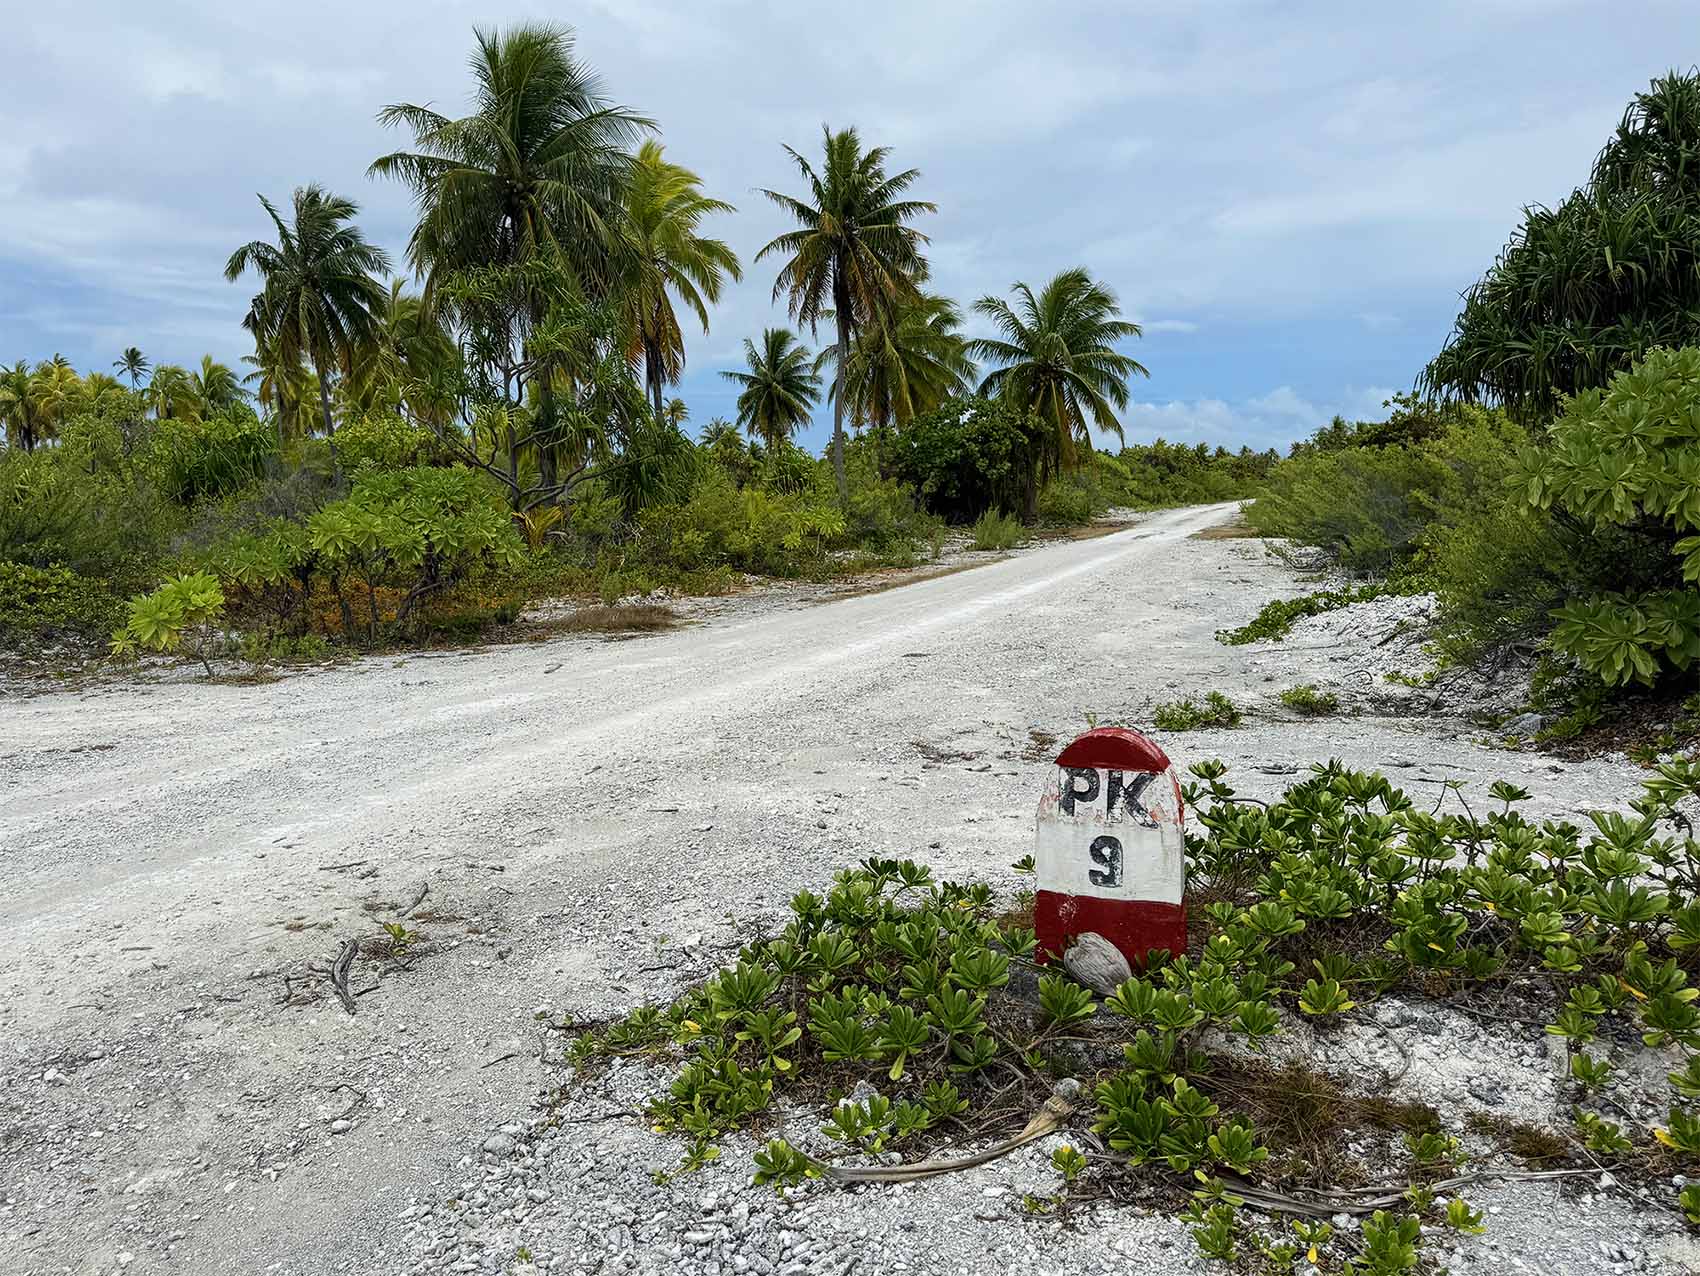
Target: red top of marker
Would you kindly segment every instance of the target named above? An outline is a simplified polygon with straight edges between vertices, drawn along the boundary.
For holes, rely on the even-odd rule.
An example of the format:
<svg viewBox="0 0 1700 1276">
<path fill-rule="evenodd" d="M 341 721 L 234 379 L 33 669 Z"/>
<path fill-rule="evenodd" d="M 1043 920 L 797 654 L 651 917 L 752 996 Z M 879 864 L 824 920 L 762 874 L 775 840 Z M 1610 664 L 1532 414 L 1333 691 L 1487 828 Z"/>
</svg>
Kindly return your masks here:
<svg viewBox="0 0 1700 1276">
<path fill-rule="evenodd" d="M 1161 773 L 1170 767 L 1170 759 L 1152 740 L 1133 730 L 1117 727 L 1098 727 L 1081 734 L 1056 758 L 1056 765 L 1067 767 L 1087 767 L 1126 771 Z"/>
</svg>

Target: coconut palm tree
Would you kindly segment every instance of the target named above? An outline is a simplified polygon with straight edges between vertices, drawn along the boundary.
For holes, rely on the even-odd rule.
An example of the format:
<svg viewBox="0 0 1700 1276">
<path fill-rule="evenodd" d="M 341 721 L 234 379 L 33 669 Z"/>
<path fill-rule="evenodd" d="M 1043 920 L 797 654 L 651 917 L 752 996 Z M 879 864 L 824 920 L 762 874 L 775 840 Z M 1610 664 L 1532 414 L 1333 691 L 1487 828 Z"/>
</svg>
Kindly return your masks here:
<svg viewBox="0 0 1700 1276">
<path fill-rule="evenodd" d="M 57 434 L 60 423 L 76 411 L 82 394 L 82 381 L 66 359 L 57 354 L 51 359 L 40 363 L 30 375 L 28 393 L 35 410 L 34 428 L 37 442 L 52 438 Z"/>
<path fill-rule="evenodd" d="M 180 366 L 167 364 L 154 368 L 145 397 L 157 418 L 163 420 L 176 419 L 197 420 L 204 414 L 204 406 L 200 399 L 192 376 Z"/>
<path fill-rule="evenodd" d="M 846 375 L 835 376 L 830 393 L 835 400 L 840 393 L 846 396 L 847 408 L 853 423 L 880 426 L 904 423 L 917 414 L 930 411 L 951 396 L 967 392 L 973 384 L 974 365 L 960 332 L 961 314 L 955 302 L 938 295 L 924 294 L 900 302 L 860 333 L 852 346 Z M 837 347 L 827 347 L 816 360 L 817 370 L 837 362 Z"/>
<path fill-rule="evenodd" d="M 243 386 L 272 414 L 275 431 L 280 446 L 288 439 L 309 432 L 303 417 L 303 405 L 317 396 L 317 384 L 312 374 L 298 361 L 290 365 L 277 358 L 271 342 L 257 340 L 254 354 L 242 356 L 241 362 L 252 370 L 241 377 Z"/>
<path fill-rule="evenodd" d="M 116 378 L 102 372 L 92 372 L 81 379 L 71 399 L 71 412 L 105 415 L 116 413 L 134 399 Z"/>
<path fill-rule="evenodd" d="M 702 195 L 698 175 L 663 158 L 663 146 L 654 140 L 645 140 L 637 152 L 625 196 L 623 216 L 617 224 L 625 276 L 621 288 L 632 327 L 632 354 L 643 359 L 646 387 L 657 415 L 663 414 L 663 386 L 678 382 L 685 364 L 684 342 L 672 299 L 673 293 L 695 314 L 706 336 L 709 329 L 707 305 L 719 301 L 725 277 L 740 281 L 742 273 L 736 254 L 724 242 L 697 235 L 698 224 L 709 214 L 735 212 L 732 205 Z"/>
<path fill-rule="evenodd" d="M 226 264 L 225 277 L 233 282 L 253 267 L 263 282 L 244 323 L 257 339 L 270 343 L 278 360 L 286 367 L 308 361 L 318 377 L 322 419 L 335 463 L 334 424 L 330 407 L 329 377 L 333 368 L 348 374 L 355 352 L 371 341 L 376 325 L 374 311 L 382 305 L 386 291 L 373 276 L 391 269 L 387 254 L 367 241 L 353 222 L 358 206 L 313 184 L 294 190 L 292 223 L 287 224 L 268 200 L 258 197 L 277 230 L 278 243 L 255 240 L 237 249 Z"/>
<path fill-rule="evenodd" d="M 969 341 L 969 353 L 983 361 L 998 365 L 981 382 L 980 393 L 1006 395 L 1018 408 L 1036 414 L 1051 432 L 1045 457 L 1049 468 L 1073 465 L 1077 444 L 1091 451 L 1089 425 L 1123 437 L 1116 410 L 1127 406 L 1129 377 L 1150 374 L 1142 364 L 1114 349 L 1116 343 L 1142 335 L 1140 325 L 1119 319 L 1119 307 L 1113 292 L 1092 280 L 1082 267 L 1058 273 L 1036 296 L 1025 282 L 1014 283 L 1016 306 L 990 295 L 974 303 L 975 311 L 991 320 L 1002 336 Z"/>
<path fill-rule="evenodd" d="M 911 225 L 922 213 L 936 212 L 935 204 L 902 198 L 920 175 L 914 168 L 889 176 L 886 171 L 887 147 L 864 149 L 856 129 L 824 130 L 824 164 L 819 172 L 796 150 L 785 147 L 809 189 L 803 200 L 767 189 L 762 192 L 797 220 L 799 228 L 776 237 L 757 254 L 758 261 L 773 253 L 785 257 L 774 286 L 773 297 L 787 296 L 791 315 L 814 332 L 829 313 L 837 329 L 836 364 L 846 368 L 853 338 L 901 300 L 914 297 L 925 266 L 920 250 L 927 238 Z M 843 455 L 846 394 L 834 396 L 833 466 L 841 504 L 848 501 L 848 488 Z"/>
<path fill-rule="evenodd" d="M 389 153 L 373 162 L 368 175 L 398 178 L 413 189 L 420 218 L 408 245 L 409 259 L 433 293 L 439 272 L 520 262 L 542 252 L 552 252 L 574 267 L 584 285 L 608 282 L 622 195 L 632 167 L 630 149 L 653 123 L 605 99 L 600 79 L 573 55 L 574 37 L 566 27 L 526 24 L 503 32 L 474 30 L 477 47 L 469 63 L 476 83 L 472 114 L 454 120 L 423 106 L 394 103 L 377 116 L 385 127 L 405 127 L 413 133 L 415 150 Z"/>
<path fill-rule="evenodd" d="M 416 417 L 437 419 L 435 398 L 419 389 L 434 384 L 454 364 L 458 352 L 439 314 L 426 305 L 420 296 L 406 292 L 404 281 L 395 278 L 374 314 L 375 324 L 372 340 L 356 360 L 349 386 L 350 396 L 363 412 L 383 407 L 397 412 L 405 402 Z"/>
<path fill-rule="evenodd" d="M 32 452 L 41 437 L 41 427 L 36 403 L 32 391 L 32 375 L 27 363 L 21 360 L 8 369 L 0 370 L 0 425 L 3 425 L 9 446 Z"/>
<path fill-rule="evenodd" d="M 210 354 L 203 356 L 199 373 L 191 373 L 190 377 L 195 393 L 208 415 L 215 415 L 228 410 L 247 399 L 247 394 L 233 370 L 216 360 Z"/>
<path fill-rule="evenodd" d="M 132 388 L 138 388 L 140 379 L 151 367 L 150 362 L 138 347 L 132 346 L 125 349 L 112 365 L 121 375 L 129 378 Z"/>
<path fill-rule="evenodd" d="M 788 329 L 770 328 L 764 331 L 761 348 L 746 338 L 744 345 L 748 371 L 723 371 L 721 375 L 743 387 L 737 399 L 738 423 L 770 449 L 789 438 L 797 427 L 807 422 L 820 397 L 822 380 L 811 367 L 811 354 Z"/>
</svg>

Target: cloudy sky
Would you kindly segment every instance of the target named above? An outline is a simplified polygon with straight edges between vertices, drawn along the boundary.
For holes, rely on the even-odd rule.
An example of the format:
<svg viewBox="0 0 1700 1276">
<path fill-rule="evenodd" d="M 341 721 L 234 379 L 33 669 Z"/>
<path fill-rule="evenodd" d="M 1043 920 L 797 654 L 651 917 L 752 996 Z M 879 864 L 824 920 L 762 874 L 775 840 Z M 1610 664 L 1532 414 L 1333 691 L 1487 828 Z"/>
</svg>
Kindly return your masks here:
<svg viewBox="0 0 1700 1276">
<path fill-rule="evenodd" d="M 1081 263 L 1114 288 L 1146 336 L 1129 348 L 1153 374 L 1135 385 L 1127 436 L 1262 445 L 1302 436 L 1335 412 L 1363 416 L 1410 382 L 1447 334 L 1459 294 L 1492 259 L 1525 203 L 1558 201 L 1580 182 L 1630 96 L 1654 75 L 1698 58 L 1692 1 L 1469 0 L 1398 5 L 1227 0 L 1036 4 L 1029 0 L 865 0 L 852 6 L 722 0 L 589 0 L 574 4 L 446 3 L 84 0 L 31 7 L 28 20 L 8 23 L 7 75 L 0 83 L 0 361 L 63 353 L 81 367 L 103 367 L 131 343 L 158 362 L 235 361 L 250 349 L 238 325 L 253 285 L 226 285 L 220 268 L 234 245 L 269 231 L 254 193 L 285 201 L 292 186 L 314 179 L 361 202 L 365 230 L 402 261 L 412 210 L 402 189 L 364 177 L 370 159 L 403 143 L 373 122 L 381 105 L 407 100 L 461 113 L 472 27 L 537 18 L 570 25 L 612 97 L 658 120 L 670 157 L 699 171 L 708 190 L 740 207 L 716 227 L 750 267 L 691 348 L 683 393 L 697 425 L 732 408 L 720 369 L 738 365 L 742 339 L 785 317 L 770 301 L 773 267 L 750 259 L 783 226 L 756 188 L 796 185 L 779 143 L 815 149 L 822 123 L 853 124 L 924 174 L 919 193 L 940 206 L 928 227 L 936 284 L 964 302 Z"/>
</svg>

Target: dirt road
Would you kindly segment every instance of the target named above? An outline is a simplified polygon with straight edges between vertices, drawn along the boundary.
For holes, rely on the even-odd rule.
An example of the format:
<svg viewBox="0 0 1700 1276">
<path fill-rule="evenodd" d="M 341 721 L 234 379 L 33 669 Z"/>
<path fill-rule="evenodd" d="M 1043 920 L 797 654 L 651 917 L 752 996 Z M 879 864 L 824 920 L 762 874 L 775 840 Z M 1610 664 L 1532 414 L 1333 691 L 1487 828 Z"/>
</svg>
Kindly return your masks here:
<svg viewBox="0 0 1700 1276">
<path fill-rule="evenodd" d="M 579 638 L 497 650 L 363 661 L 258 687 L 175 681 L 0 702 L 0 1272 L 359 1273 L 405 1269 L 412 1203 L 453 1182 L 490 1131 L 519 1117 L 548 1076 L 532 1025 L 538 1009 L 599 1020 L 707 971 L 737 942 L 727 918 L 765 914 L 868 853 L 907 855 L 1007 885 L 1009 862 L 1026 851 L 1047 739 L 1099 721 L 1142 721 L 1154 702 L 1217 687 L 1254 704 L 1328 655 L 1220 647 L 1211 636 L 1295 585 L 1255 542 L 1189 539 L 1227 515 L 1225 506 L 1158 514 L 1130 532 L 1043 547 L 970 571 L 825 605 L 732 610 L 713 623 L 623 643 Z M 1406 766 L 1406 781 L 1503 774 L 1550 793 L 1547 761 L 1482 751 L 1462 725 L 1370 714 L 1318 724 L 1282 721 L 1174 740 L 1176 756 L 1297 764 L 1328 755 Z M 1628 797 L 1634 772 L 1602 762 L 1568 767 L 1547 809 L 1571 811 Z M 350 1017 L 309 973 L 352 937 L 368 942 L 351 975 L 359 1013 Z M 374 955 L 383 922 L 396 919 L 429 886 L 409 923 L 426 938 L 399 963 Z M 1267 789 L 1275 777 L 1235 773 Z"/>
</svg>

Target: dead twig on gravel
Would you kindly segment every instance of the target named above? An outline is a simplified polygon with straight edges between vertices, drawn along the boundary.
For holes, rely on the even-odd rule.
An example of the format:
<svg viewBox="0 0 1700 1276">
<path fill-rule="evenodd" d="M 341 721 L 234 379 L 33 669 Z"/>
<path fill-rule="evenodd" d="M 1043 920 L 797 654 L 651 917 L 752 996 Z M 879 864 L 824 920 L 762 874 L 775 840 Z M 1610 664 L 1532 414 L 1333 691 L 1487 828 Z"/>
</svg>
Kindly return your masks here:
<svg viewBox="0 0 1700 1276">
<path fill-rule="evenodd" d="M 319 866 L 317 871 L 335 871 L 365 865 L 368 861 L 364 859 L 343 863 Z"/>
<path fill-rule="evenodd" d="M 329 972 L 330 981 L 345 1009 L 352 1017 L 356 1012 L 355 1002 L 348 985 L 348 974 L 359 949 L 358 941 L 351 939 L 345 942 Z"/>
<path fill-rule="evenodd" d="M 1386 1025 L 1370 1020 L 1369 1023 L 1397 1049 L 1403 1060 L 1398 1072 L 1389 1074 L 1385 1069 L 1381 1069 L 1383 1076 L 1383 1085 L 1388 1086 L 1401 1079 L 1410 1069 L 1413 1057 L 1408 1047 L 1394 1035 Z"/>
<path fill-rule="evenodd" d="M 421 882 L 417 892 L 408 906 L 399 913 L 400 917 L 407 918 L 420 907 L 428 894 L 430 889 L 428 880 Z"/>
<path fill-rule="evenodd" d="M 824 1176 L 839 1182 L 907 1182 L 980 1166 L 1005 1155 L 1052 1132 L 1063 1124 L 1074 1111 L 1073 1105 L 1057 1096 L 1051 1096 L 1019 1134 L 981 1152 L 959 1158 L 901 1166 L 849 1167 L 824 1165 L 820 1167 Z"/>
</svg>

